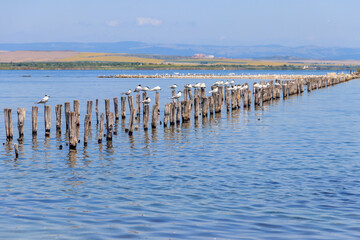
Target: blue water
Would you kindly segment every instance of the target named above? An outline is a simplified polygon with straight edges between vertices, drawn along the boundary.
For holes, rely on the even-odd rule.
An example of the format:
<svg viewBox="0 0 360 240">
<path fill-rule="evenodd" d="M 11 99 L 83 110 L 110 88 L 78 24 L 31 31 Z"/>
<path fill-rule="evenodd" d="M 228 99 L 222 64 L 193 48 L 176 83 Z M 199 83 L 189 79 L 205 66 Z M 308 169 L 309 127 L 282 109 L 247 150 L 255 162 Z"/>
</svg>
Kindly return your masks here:
<svg viewBox="0 0 360 240">
<path fill-rule="evenodd" d="M 95 114 L 93 114 L 90 141 L 86 148 L 79 142 L 77 152 L 70 152 L 65 145 L 64 128 L 61 136 L 56 135 L 54 105 L 77 99 L 81 101 L 81 124 L 83 120 L 87 100 L 99 99 L 102 113 L 105 98 L 119 97 L 122 92 L 139 84 L 164 87 L 160 94 L 161 111 L 171 91 L 166 87 L 174 83 L 181 85 L 193 81 L 178 79 L 98 79 L 97 75 L 114 75 L 120 73 L 135 73 L 132 71 L 0 71 L 0 141 L 5 143 L 3 108 L 25 107 L 27 111 L 25 126 L 25 143 L 20 145 L 20 157 L 15 161 L 12 145 L 0 145 L 0 239 L 248 239 L 360 239 L 360 109 L 360 81 L 356 80 L 271 103 L 260 109 L 234 111 L 198 121 L 169 128 L 160 127 L 144 132 L 141 125 L 131 138 L 123 131 L 129 122 L 117 124 L 118 133 L 110 144 L 98 144 Z M 39 132 L 36 140 L 31 137 L 31 106 L 45 94 L 51 95 L 49 103 L 52 107 L 52 130 L 50 139 L 44 137 L 43 108 L 39 108 Z M 255 73 L 315 74 L 311 71 L 249 71 Z M 16 116 L 14 112 L 14 137 L 17 137 Z M 238 84 L 254 80 L 237 80 Z M 142 75 L 155 71 L 141 71 Z M 215 80 L 201 80 L 209 84 Z M 184 74 L 192 71 L 177 71 Z M 205 74 L 212 71 L 198 71 Z M 21 77 L 28 74 L 32 77 Z"/>
</svg>

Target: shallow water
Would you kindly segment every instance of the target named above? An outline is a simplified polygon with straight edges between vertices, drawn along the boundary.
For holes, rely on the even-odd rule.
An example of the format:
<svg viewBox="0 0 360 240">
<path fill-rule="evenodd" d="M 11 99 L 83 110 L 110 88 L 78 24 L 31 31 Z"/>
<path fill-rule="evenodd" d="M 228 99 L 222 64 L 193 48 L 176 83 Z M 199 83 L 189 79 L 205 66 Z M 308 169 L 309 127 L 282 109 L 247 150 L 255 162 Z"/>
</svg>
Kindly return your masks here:
<svg viewBox="0 0 360 240">
<path fill-rule="evenodd" d="M 81 101 L 81 124 L 86 110 L 86 100 L 99 99 L 102 113 L 105 98 L 119 97 L 121 93 L 142 83 L 151 87 L 159 84 L 163 89 L 160 94 L 161 111 L 170 93 L 169 85 L 175 82 L 182 86 L 190 80 L 146 79 L 97 79 L 96 75 L 113 75 L 124 71 L 0 71 L 0 109 L 8 107 L 13 109 L 14 126 L 16 126 L 16 107 L 25 107 L 27 111 L 25 127 L 25 142 L 20 147 L 20 158 L 14 161 L 12 145 L 1 145 L 0 150 L 0 239 L 119 239 L 308 239 L 360 239 L 360 142 L 359 138 L 360 128 L 359 96 L 360 81 L 356 80 L 271 103 L 257 110 L 226 112 L 208 119 L 195 122 L 193 118 L 189 124 L 167 128 L 160 127 L 146 132 L 141 128 L 130 138 L 124 131 L 125 124 L 119 123 L 112 144 L 98 144 L 95 114 L 93 114 L 90 141 L 86 148 L 79 142 L 77 152 L 69 152 L 65 145 L 64 126 L 62 135 L 57 137 L 54 120 L 50 139 L 44 137 L 43 108 L 39 108 L 39 132 L 36 139 L 31 138 L 31 105 L 45 94 L 51 95 L 51 101 L 53 120 L 55 104 L 77 99 Z M 0 114 L 0 139 L 5 142 L 3 113 L 1 109 Z M 309 73 L 301 70 L 289 73 Z M 210 85 L 213 80 L 201 80 Z M 252 71 L 256 75 L 265 71 Z M 18 130 L 14 127 L 14 139 Z M 30 78 L 21 77 L 30 73 Z M 63 151 L 57 148 L 63 144 Z"/>
</svg>

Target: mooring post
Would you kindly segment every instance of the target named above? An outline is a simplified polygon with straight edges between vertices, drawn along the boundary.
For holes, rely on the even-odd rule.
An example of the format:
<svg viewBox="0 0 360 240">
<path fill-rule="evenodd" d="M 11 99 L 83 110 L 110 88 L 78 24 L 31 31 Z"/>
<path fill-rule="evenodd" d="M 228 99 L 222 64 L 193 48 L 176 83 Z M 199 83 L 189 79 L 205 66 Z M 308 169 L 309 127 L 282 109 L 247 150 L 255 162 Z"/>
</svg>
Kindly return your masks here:
<svg viewBox="0 0 360 240">
<path fill-rule="evenodd" d="M 45 136 L 48 137 L 50 136 L 51 122 L 51 107 L 47 105 L 45 105 L 44 107 L 44 111 L 45 127 Z"/>
<path fill-rule="evenodd" d="M 18 126 L 17 124 L 18 128 L 19 136 L 18 141 L 21 142 L 24 140 L 24 125 L 26 112 L 25 108 L 17 108 L 18 122 Z"/>
</svg>

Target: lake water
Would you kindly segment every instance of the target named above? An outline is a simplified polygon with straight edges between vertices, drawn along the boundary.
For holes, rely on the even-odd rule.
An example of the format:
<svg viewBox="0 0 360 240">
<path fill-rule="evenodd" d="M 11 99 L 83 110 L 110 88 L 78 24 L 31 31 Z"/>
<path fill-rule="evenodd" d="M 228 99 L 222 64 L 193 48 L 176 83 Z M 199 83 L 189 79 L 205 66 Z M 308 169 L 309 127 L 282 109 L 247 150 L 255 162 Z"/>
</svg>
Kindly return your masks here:
<svg viewBox="0 0 360 240">
<path fill-rule="evenodd" d="M 81 100 L 81 124 L 86 110 L 86 100 L 100 99 L 100 111 L 104 112 L 104 99 L 117 97 L 130 88 L 134 89 L 139 83 L 151 87 L 158 85 L 164 89 L 160 93 L 161 111 L 171 93 L 167 87 L 176 82 L 179 86 L 199 81 L 182 79 L 98 79 L 97 75 L 113 75 L 121 73 L 155 74 L 154 71 L 0 71 L 0 143 L 5 142 L 3 108 L 13 108 L 14 140 L 18 136 L 16 126 L 16 107 L 26 107 L 25 141 L 20 147 L 20 157 L 15 161 L 12 145 L 0 145 L 0 239 L 244 239 L 360 239 L 360 137 L 360 80 L 354 80 L 342 84 L 274 102 L 257 110 L 227 112 L 195 123 L 193 117 L 190 123 L 165 129 L 159 125 L 157 129 L 144 132 L 141 126 L 130 138 L 124 131 L 125 124 L 119 123 L 111 145 L 97 143 L 97 134 L 95 113 L 92 120 L 90 140 L 86 148 L 79 142 L 77 152 L 70 152 L 65 145 L 64 128 L 61 136 L 56 136 L 54 105 L 76 99 Z M 31 106 L 46 94 L 51 96 L 49 103 L 52 107 L 52 130 L 50 139 L 44 137 L 43 107 L 39 108 L 39 131 L 36 140 L 31 137 Z M 181 73 L 267 73 L 322 74 L 326 72 L 295 71 L 177 71 Z M 200 80 L 210 85 L 214 80 Z M 239 84 L 254 80 L 237 80 Z M 157 73 L 171 73 L 175 71 L 157 71 Z M 81 126 L 80 135 L 82 140 L 84 134 Z M 154 93 L 147 94 L 154 99 Z"/>
</svg>

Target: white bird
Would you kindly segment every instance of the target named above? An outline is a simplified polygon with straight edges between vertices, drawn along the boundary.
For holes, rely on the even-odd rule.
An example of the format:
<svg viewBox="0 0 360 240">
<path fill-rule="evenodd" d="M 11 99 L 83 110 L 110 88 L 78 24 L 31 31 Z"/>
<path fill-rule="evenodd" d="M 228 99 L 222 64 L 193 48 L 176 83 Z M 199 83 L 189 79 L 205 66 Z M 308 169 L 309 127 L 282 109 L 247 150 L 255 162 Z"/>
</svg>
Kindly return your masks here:
<svg viewBox="0 0 360 240">
<path fill-rule="evenodd" d="M 185 88 L 189 89 L 193 87 L 191 84 L 188 84 L 184 85 Z"/>
<path fill-rule="evenodd" d="M 153 88 L 149 91 L 156 91 L 161 90 L 161 87 L 159 86 L 157 86 Z"/>
<path fill-rule="evenodd" d="M 172 85 L 168 88 L 174 89 L 178 86 L 175 84 Z"/>
<path fill-rule="evenodd" d="M 36 104 L 39 104 L 44 103 L 45 105 L 47 101 L 48 102 L 50 96 L 49 95 L 44 95 L 46 96 L 39 101 L 34 103 Z"/>
<path fill-rule="evenodd" d="M 132 92 L 130 88 L 127 92 L 121 93 L 126 95 L 127 95 L 127 96 L 131 94 L 131 93 Z"/>
<path fill-rule="evenodd" d="M 202 83 L 197 83 L 191 86 L 194 88 L 200 88 L 201 84 Z"/>
<path fill-rule="evenodd" d="M 182 91 L 177 91 L 179 92 L 168 99 L 179 99 L 180 98 L 182 93 L 180 92 Z"/>
<path fill-rule="evenodd" d="M 146 99 L 140 102 L 142 103 L 149 104 L 151 101 L 152 100 L 148 97 L 146 97 Z"/>
<path fill-rule="evenodd" d="M 149 91 L 151 89 L 147 86 L 145 87 L 144 87 L 140 90 L 143 91 Z"/>
<path fill-rule="evenodd" d="M 208 92 L 210 93 L 217 93 L 218 92 L 218 88 L 217 87 L 212 90 Z"/>
<path fill-rule="evenodd" d="M 206 84 L 204 83 L 200 83 L 200 88 L 206 88 Z"/>
<path fill-rule="evenodd" d="M 223 84 L 225 85 L 229 85 L 229 81 L 227 81 Z"/>
<path fill-rule="evenodd" d="M 234 79 L 233 81 L 232 79 L 230 82 L 231 85 L 235 83 Z"/>
<path fill-rule="evenodd" d="M 142 89 L 142 87 L 140 83 L 135 89 L 134 92 L 140 92 Z"/>
</svg>

